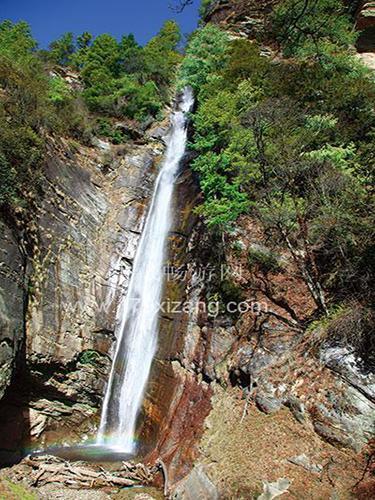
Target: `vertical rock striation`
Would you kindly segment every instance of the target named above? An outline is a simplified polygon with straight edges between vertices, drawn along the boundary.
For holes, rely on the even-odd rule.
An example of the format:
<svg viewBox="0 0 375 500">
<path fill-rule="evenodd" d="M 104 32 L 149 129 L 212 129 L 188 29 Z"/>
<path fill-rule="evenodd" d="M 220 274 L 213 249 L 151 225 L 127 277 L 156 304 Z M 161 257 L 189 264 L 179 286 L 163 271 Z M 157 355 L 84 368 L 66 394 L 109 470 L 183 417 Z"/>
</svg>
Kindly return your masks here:
<svg viewBox="0 0 375 500">
<path fill-rule="evenodd" d="M 156 171 L 155 167 L 164 149 L 159 141 L 151 141 L 147 144 L 102 149 L 83 147 L 73 149 L 63 141 L 50 144 L 43 185 L 44 196 L 36 208 L 29 230 L 34 243 L 33 252 L 28 255 L 29 278 L 28 311 L 23 311 L 24 297 L 23 278 L 25 271 L 24 259 L 19 245 L 9 228 L 3 224 L 4 229 L 0 248 L 2 252 L 0 312 L 2 372 L 2 389 L 9 383 L 17 357 L 18 370 L 13 373 L 14 382 L 3 399 L 0 409 L 3 426 L 0 448 L 10 451 L 18 450 L 27 443 L 37 441 L 39 446 L 52 442 L 77 440 L 79 435 L 92 432 L 93 419 L 99 408 L 108 374 L 117 304 L 126 288 Z"/>
</svg>

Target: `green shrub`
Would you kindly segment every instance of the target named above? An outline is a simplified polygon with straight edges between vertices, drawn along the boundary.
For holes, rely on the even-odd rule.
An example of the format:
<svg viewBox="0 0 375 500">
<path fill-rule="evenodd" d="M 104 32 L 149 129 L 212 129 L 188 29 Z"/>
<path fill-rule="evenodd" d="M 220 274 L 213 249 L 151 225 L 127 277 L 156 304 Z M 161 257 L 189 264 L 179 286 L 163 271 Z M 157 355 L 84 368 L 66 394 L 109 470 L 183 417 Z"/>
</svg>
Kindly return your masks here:
<svg viewBox="0 0 375 500">
<path fill-rule="evenodd" d="M 71 99 L 71 95 L 69 87 L 63 78 L 59 76 L 55 76 L 51 78 L 49 83 L 50 87 L 49 98 L 52 103 L 57 105 L 61 105 L 65 103 L 70 99 Z"/>
<path fill-rule="evenodd" d="M 82 352 L 79 356 L 79 362 L 83 364 L 89 364 L 95 366 L 98 360 L 99 358 L 100 360 L 100 355 L 97 351 L 93 350 L 87 350 Z"/>
<path fill-rule="evenodd" d="M 5 156 L 0 153 L 0 206 L 11 203 L 15 196 L 16 171 L 9 163 Z"/>
<path fill-rule="evenodd" d="M 223 302 L 226 303 L 232 301 L 237 303 L 243 300 L 243 291 L 240 286 L 235 283 L 229 279 L 225 279 L 221 281 L 220 288 L 220 292 Z"/>
<path fill-rule="evenodd" d="M 114 144 L 120 144 L 127 141 L 127 137 L 121 130 L 117 129 L 112 125 L 111 121 L 105 118 L 99 118 L 95 129 L 95 133 L 100 136 L 108 138 Z"/>
<path fill-rule="evenodd" d="M 250 248 L 248 252 L 248 263 L 250 268 L 257 267 L 265 273 L 271 272 L 272 273 L 277 273 L 281 271 L 282 267 L 277 256 L 270 251 L 266 250 L 262 250 Z"/>
</svg>

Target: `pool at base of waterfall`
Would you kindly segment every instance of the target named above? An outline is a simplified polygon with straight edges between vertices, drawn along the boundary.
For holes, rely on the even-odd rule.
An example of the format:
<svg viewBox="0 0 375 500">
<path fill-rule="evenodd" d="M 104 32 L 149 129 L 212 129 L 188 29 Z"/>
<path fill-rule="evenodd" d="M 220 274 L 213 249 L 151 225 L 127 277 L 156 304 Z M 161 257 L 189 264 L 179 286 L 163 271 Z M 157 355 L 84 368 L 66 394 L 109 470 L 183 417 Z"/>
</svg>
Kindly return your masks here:
<svg viewBox="0 0 375 500">
<path fill-rule="evenodd" d="M 102 462 L 120 462 L 129 460 L 130 458 L 134 458 L 134 454 L 129 453 L 117 447 L 112 447 L 96 444 L 89 444 L 85 445 L 59 446 L 53 446 L 31 453 L 31 457 L 50 455 L 58 457 L 68 461 Z"/>
</svg>

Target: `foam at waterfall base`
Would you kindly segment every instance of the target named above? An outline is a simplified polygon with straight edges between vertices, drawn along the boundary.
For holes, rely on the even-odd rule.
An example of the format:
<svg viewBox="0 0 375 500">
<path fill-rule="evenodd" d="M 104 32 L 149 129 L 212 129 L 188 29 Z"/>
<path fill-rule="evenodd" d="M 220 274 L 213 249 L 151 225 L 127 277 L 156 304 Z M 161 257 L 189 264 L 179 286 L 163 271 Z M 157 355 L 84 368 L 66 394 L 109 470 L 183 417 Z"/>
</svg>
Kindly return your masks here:
<svg viewBox="0 0 375 500">
<path fill-rule="evenodd" d="M 68 461 L 103 462 L 119 462 L 126 461 L 134 457 L 134 453 L 130 453 L 121 449 L 121 447 L 115 446 L 109 446 L 97 444 L 90 444 L 86 445 L 58 446 L 52 446 L 45 449 L 36 451 L 30 454 L 33 456 L 41 456 L 50 455 L 58 457 Z"/>
</svg>

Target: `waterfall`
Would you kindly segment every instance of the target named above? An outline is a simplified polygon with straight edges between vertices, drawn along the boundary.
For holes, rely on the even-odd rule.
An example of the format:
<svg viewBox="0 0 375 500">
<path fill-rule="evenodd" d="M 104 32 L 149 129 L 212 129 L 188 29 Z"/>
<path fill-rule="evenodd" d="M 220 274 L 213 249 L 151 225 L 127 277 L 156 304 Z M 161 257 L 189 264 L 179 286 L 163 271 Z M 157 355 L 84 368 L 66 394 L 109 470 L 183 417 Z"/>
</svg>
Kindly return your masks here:
<svg viewBox="0 0 375 500">
<path fill-rule="evenodd" d="M 159 307 L 162 295 L 164 276 L 163 266 L 165 258 L 167 237 L 171 224 L 171 207 L 174 185 L 179 169 L 179 165 L 185 151 L 187 138 L 186 115 L 193 105 L 193 95 L 191 89 L 186 88 L 178 105 L 171 118 L 171 129 L 167 141 L 167 151 L 159 174 L 156 181 L 150 207 L 135 257 L 127 295 L 120 304 L 116 334 L 117 344 L 104 400 L 100 425 L 96 443 L 125 453 L 134 453 L 136 448 L 134 437 L 137 417 L 141 406 L 157 344 Z"/>
</svg>

